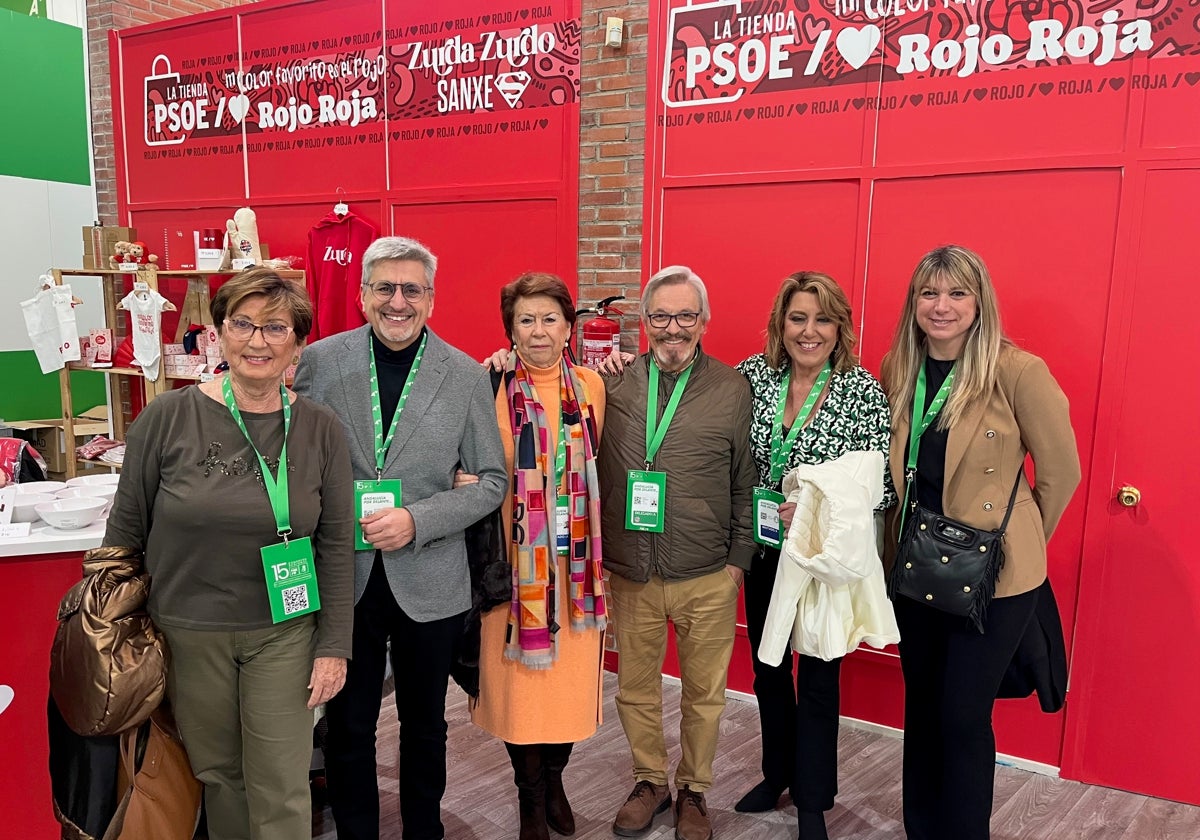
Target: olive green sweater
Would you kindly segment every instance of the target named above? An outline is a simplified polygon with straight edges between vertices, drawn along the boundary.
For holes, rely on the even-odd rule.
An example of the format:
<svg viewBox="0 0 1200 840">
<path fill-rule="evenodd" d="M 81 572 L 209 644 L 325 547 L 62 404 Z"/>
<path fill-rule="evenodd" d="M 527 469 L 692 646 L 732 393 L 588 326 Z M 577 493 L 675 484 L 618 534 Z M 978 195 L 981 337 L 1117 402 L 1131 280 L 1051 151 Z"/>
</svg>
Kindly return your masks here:
<svg viewBox="0 0 1200 840">
<path fill-rule="evenodd" d="M 194 386 L 163 394 L 148 405 L 129 428 L 121 479 L 103 544 L 142 547 L 152 581 L 148 608 L 157 625 L 197 630 L 238 631 L 270 627 L 272 623 L 260 548 L 280 541 L 256 456 L 224 404 L 216 402 Z M 321 603 L 318 619 L 317 656 L 350 657 L 353 613 L 353 511 L 351 467 L 342 425 L 330 410 L 299 396 L 293 404 L 288 445 L 289 490 L 292 537 L 312 537 Z M 282 410 L 265 414 L 241 413 L 256 446 L 274 470 L 283 444 Z"/>
</svg>

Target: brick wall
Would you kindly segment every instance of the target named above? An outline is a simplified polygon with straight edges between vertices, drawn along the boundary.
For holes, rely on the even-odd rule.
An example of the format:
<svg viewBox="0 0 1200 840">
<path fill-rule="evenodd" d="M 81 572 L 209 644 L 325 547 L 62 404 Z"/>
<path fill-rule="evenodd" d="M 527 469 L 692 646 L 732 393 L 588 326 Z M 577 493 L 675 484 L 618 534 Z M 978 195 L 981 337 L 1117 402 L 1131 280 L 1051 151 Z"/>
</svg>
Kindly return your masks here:
<svg viewBox="0 0 1200 840">
<path fill-rule="evenodd" d="M 583 32 L 579 212 L 579 300 L 582 306 L 612 295 L 624 294 L 630 301 L 619 305 L 634 314 L 640 288 L 643 221 L 643 181 L 645 149 L 646 82 L 648 1 L 582 0 Z M 604 46 L 604 25 L 608 15 L 625 19 L 623 47 L 615 49 Z M 638 320 L 635 314 L 623 318 L 622 348 L 635 352 L 638 336 Z"/>
<path fill-rule="evenodd" d="M 112 124 L 111 79 L 108 45 L 108 30 L 132 27 L 240 4 L 241 0 L 87 0 L 88 57 L 96 186 L 99 219 L 105 224 L 119 224 L 115 181 L 116 175 Z"/>
</svg>

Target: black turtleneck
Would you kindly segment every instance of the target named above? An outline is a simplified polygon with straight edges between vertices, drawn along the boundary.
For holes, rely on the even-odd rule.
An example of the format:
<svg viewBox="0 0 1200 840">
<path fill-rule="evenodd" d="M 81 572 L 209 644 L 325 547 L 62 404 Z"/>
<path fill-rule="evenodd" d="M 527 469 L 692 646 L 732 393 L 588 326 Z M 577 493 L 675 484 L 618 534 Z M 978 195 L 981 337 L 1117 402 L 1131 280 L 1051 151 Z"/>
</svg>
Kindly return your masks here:
<svg viewBox="0 0 1200 840">
<path fill-rule="evenodd" d="M 948 430 L 939 430 L 936 418 L 921 438 L 914 484 L 918 503 L 925 509 L 938 514 L 944 514 L 942 502 L 948 437 Z M 954 365 L 955 360 L 938 360 L 927 356 L 925 361 L 926 383 L 925 403 L 921 411 L 927 410 Z"/>
<path fill-rule="evenodd" d="M 420 335 L 406 347 L 398 351 L 392 350 L 382 343 L 372 330 L 372 347 L 376 363 L 381 405 L 381 410 L 385 433 L 390 426 L 405 382 L 410 371 L 425 332 L 424 326 Z"/>
</svg>

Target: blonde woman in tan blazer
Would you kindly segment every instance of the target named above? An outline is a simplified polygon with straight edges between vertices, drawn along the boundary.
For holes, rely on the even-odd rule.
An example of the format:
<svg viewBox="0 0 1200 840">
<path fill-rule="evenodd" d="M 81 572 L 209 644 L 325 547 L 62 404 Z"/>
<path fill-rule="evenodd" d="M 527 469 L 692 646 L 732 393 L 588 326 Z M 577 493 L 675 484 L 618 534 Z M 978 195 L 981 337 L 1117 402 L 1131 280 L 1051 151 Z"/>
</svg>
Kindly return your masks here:
<svg viewBox="0 0 1200 840">
<path fill-rule="evenodd" d="M 981 633 L 966 620 L 897 594 L 894 605 L 901 633 L 900 652 L 905 682 L 904 821 L 908 840 L 988 840 L 993 793 L 995 745 L 990 716 L 1001 679 L 1032 616 L 1047 571 L 1046 546 L 1080 479 L 1080 467 L 1067 399 L 1041 358 L 1020 349 L 1003 336 L 994 288 L 984 262 L 970 250 L 950 244 L 926 254 L 915 269 L 893 342 L 883 364 L 883 381 L 893 413 L 889 465 L 898 494 L 904 495 L 915 385 L 923 369 L 926 381 L 924 414 L 953 369 L 954 376 L 943 406 L 921 437 L 911 494 L 922 507 L 980 529 L 997 529 L 1003 521 L 1014 483 L 1018 488 L 1004 543 L 1005 560 Z M 899 532 L 899 505 L 889 516 L 888 561 L 894 560 Z M 1022 474 L 1027 454 L 1033 458 L 1036 477 L 1032 485 Z"/>
</svg>

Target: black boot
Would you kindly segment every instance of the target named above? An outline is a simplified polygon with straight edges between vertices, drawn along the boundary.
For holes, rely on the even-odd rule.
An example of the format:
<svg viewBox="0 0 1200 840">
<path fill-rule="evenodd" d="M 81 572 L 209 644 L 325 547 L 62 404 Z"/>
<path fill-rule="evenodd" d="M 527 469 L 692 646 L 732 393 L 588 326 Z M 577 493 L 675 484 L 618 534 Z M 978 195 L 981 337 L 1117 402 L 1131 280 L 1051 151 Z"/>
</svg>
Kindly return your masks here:
<svg viewBox="0 0 1200 840">
<path fill-rule="evenodd" d="M 546 815 L 546 783 L 540 745 L 518 745 L 505 742 L 514 770 L 514 780 L 518 790 L 520 822 L 519 840 L 549 840 Z"/>
<path fill-rule="evenodd" d="M 545 797 L 546 819 L 548 826 L 558 834 L 566 836 L 574 835 L 576 829 L 575 820 L 562 783 L 562 774 L 568 762 L 573 747 L 572 743 L 542 744 L 542 756 L 545 778 Z"/>
</svg>

